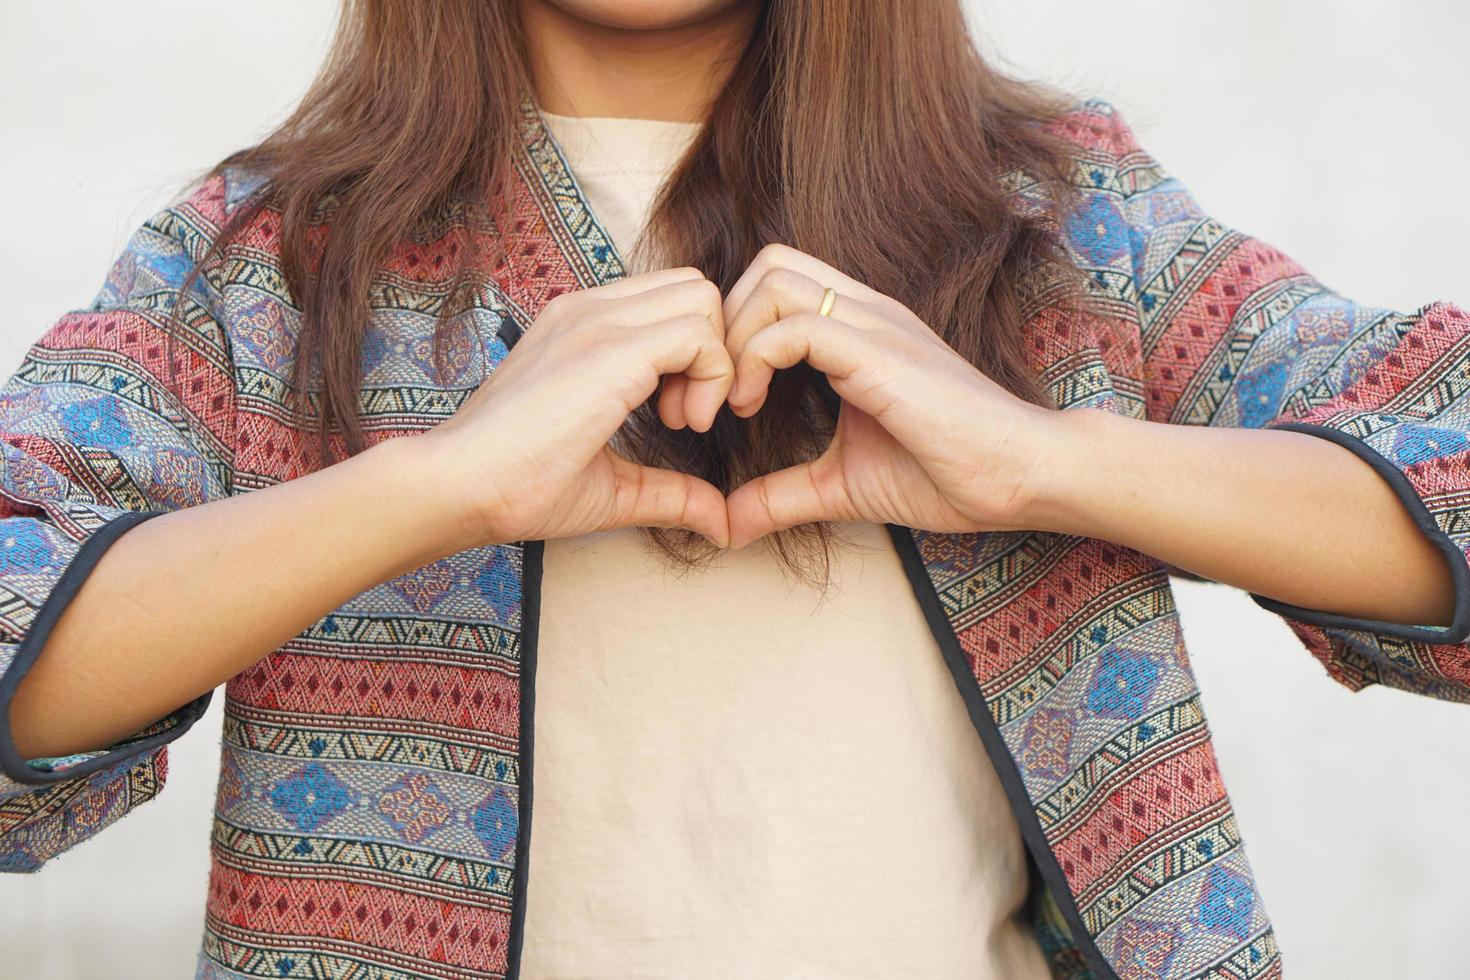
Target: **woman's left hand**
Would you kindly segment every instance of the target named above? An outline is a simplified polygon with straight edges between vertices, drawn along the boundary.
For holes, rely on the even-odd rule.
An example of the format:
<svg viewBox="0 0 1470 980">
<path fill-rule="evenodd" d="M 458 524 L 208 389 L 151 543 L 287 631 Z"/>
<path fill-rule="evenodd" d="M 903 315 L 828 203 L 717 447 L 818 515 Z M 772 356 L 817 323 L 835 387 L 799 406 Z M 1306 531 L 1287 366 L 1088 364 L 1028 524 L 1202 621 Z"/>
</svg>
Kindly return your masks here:
<svg viewBox="0 0 1470 980">
<path fill-rule="evenodd" d="M 748 418 L 762 409 L 774 371 L 804 361 L 825 374 L 842 402 L 834 437 L 826 451 L 816 460 L 750 480 L 727 499 L 732 549 L 778 530 L 813 521 L 870 521 L 952 533 L 1025 527 L 1025 514 L 1046 469 L 1043 459 L 1057 412 L 1021 400 L 1000 387 L 953 350 L 909 309 L 794 248 L 775 245 L 764 248 L 725 299 L 726 345 L 735 363 L 736 380 L 727 400 L 736 414 Z M 836 289 L 837 297 L 828 317 L 816 314 L 827 286 Z M 673 412 L 664 421 L 676 426 L 681 422 Z"/>
</svg>

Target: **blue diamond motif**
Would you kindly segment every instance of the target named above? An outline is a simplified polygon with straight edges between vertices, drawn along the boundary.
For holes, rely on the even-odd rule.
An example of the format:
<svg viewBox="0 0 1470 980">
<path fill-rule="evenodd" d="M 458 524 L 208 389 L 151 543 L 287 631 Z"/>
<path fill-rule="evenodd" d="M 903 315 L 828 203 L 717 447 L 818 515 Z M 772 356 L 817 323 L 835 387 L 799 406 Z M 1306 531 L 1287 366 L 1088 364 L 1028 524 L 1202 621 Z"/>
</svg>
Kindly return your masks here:
<svg viewBox="0 0 1470 980">
<path fill-rule="evenodd" d="M 1257 428 L 1264 426 L 1276 417 L 1284 397 L 1288 378 L 1288 365 L 1278 362 L 1265 365 L 1238 378 L 1234 389 L 1242 427 Z"/>
<path fill-rule="evenodd" d="M 319 763 L 313 763 L 293 772 L 275 784 L 270 791 L 269 798 L 272 806 L 301 831 L 313 831 L 348 808 L 352 802 L 350 791 L 344 783 Z"/>
<path fill-rule="evenodd" d="M 62 424 L 68 436 L 80 445 L 114 450 L 122 450 L 134 443 L 134 435 L 121 410 L 111 398 L 98 398 L 66 405 L 62 411 Z"/>
<path fill-rule="evenodd" d="M 509 793 L 505 789 L 498 787 L 469 814 L 470 825 L 491 856 L 502 857 L 509 853 L 515 844 L 518 830 L 518 819 L 517 808 Z"/>
<path fill-rule="evenodd" d="M 1200 921 L 1208 929 L 1241 939 L 1249 935 L 1254 902 L 1254 891 L 1249 881 L 1225 868 L 1213 867 L 1207 873 L 1204 887 L 1199 901 Z"/>
<path fill-rule="evenodd" d="M 141 260 L 164 284 L 179 288 L 192 269 L 192 261 L 182 253 L 172 252 L 150 256 L 141 256 Z"/>
<path fill-rule="evenodd" d="M 500 549 L 495 549 L 475 579 L 475 588 L 494 611 L 499 622 L 506 625 L 513 625 L 519 613 L 521 597 L 520 576 L 518 570 Z"/>
<path fill-rule="evenodd" d="M 1092 264 L 1106 266 L 1129 251 L 1129 227 L 1111 197 L 1105 194 L 1093 194 L 1065 220 L 1065 231 L 1077 251 Z"/>
<path fill-rule="evenodd" d="M 1465 433 L 1451 429 L 1419 425 L 1403 425 L 1395 434 L 1392 451 L 1395 461 L 1403 465 L 1412 465 L 1463 453 L 1470 444 Z"/>
<path fill-rule="evenodd" d="M 1098 716 L 1136 720 L 1143 714 L 1158 683 L 1160 670 L 1159 665 L 1148 655 L 1115 649 L 1109 649 L 1102 652 L 1099 665 L 1087 692 L 1087 708 Z"/>
<path fill-rule="evenodd" d="M 38 573 L 51 563 L 54 553 L 51 541 L 34 520 L 21 519 L 8 522 L 4 534 L 0 538 L 0 573 Z"/>
<path fill-rule="evenodd" d="M 361 340 L 360 355 L 363 376 L 369 375 L 383 362 L 390 352 L 391 344 L 382 330 L 374 327 L 369 327 L 365 332 Z"/>
</svg>

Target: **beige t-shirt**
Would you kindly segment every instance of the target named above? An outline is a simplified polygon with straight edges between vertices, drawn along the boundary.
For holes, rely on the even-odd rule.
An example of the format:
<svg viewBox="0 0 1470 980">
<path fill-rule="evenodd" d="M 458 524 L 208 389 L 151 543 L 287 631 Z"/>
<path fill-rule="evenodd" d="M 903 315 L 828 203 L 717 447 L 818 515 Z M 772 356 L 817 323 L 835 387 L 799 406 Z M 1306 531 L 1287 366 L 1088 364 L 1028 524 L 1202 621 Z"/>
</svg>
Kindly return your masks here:
<svg viewBox="0 0 1470 980">
<path fill-rule="evenodd" d="M 828 598 L 786 577 L 762 542 L 723 554 L 709 570 L 675 572 L 631 529 L 546 542 L 535 712 L 534 796 L 523 973 L 525 978 L 927 978 L 933 980 L 1038 980 L 1050 976 L 1031 932 L 1015 917 L 1029 889 L 1024 848 L 1014 817 L 883 527 L 843 523 Z M 544 114 L 597 218 L 626 257 L 653 196 L 699 124 L 561 116 Z"/>
</svg>

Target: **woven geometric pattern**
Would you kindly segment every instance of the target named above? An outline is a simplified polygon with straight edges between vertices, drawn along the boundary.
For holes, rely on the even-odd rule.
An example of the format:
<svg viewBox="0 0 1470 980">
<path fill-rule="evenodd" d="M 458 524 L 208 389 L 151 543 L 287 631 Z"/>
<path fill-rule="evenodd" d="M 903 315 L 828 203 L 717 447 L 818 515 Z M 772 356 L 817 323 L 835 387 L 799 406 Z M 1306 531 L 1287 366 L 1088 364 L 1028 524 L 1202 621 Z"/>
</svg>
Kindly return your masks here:
<svg viewBox="0 0 1470 980">
<path fill-rule="evenodd" d="M 518 858 L 529 833 L 526 677 L 535 549 L 512 545 L 468 550 L 362 592 L 229 683 L 200 978 L 501 978 L 517 971 Z M 1057 977 L 1162 980 L 1280 977 L 1282 963 L 1214 754 L 1164 565 L 1141 553 L 1099 540 L 1026 532 L 962 535 L 893 529 L 912 546 L 914 587 L 931 618 L 1039 868 L 1030 916 Z M 1361 307 L 1321 285 L 1279 252 L 1215 221 L 1141 148 L 1111 106 L 1091 100 L 1055 125 L 1074 145 L 1079 204 L 1060 223 L 1096 301 L 1094 314 L 1065 318 L 1044 310 L 1026 327 L 1033 366 L 1064 410 L 1088 405 L 1162 423 L 1227 426 L 1293 426 L 1354 450 L 1388 480 L 1455 570 L 1458 616 L 1449 630 L 1353 620 L 1254 598 L 1282 616 L 1333 677 L 1355 689 L 1375 682 L 1470 701 L 1470 316 L 1444 303 L 1405 313 Z M 84 571 L 127 520 L 282 483 L 312 470 L 311 439 L 284 400 L 300 319 L 280 273 L 278 213 L 264 211 L 207 266 L 174 325 L 167 313 L 225 217 L 256 185 L 230 173 L 148 222 L 131 241 L 92 307 L 67 315 L 36 343 L 0 395 L 0 668 L 26 669 L 68 567 Z M 423 430 L 452 415 L 555 294 L 619 278 L 624 266 L 533 108 L 526 106 L 508 258 L 475 282 L 473 306 L 453 318 L 440 360 L 428 344 L 460 254 L 484 228 L 453 212 L 427 240 L 402 243 L 383 264 L 364 329 L 361 410 L 371 442 Z M 0 868 L 31 871 L 157 794 L 166 774 L 164 745 L 199 716 L 203 699 L 117 746 L 77 756 L 12 764 L 0 787 Z M 1018 206 L 1047 207 L 1039 183 L 1010 174 Z"/>
</svg>

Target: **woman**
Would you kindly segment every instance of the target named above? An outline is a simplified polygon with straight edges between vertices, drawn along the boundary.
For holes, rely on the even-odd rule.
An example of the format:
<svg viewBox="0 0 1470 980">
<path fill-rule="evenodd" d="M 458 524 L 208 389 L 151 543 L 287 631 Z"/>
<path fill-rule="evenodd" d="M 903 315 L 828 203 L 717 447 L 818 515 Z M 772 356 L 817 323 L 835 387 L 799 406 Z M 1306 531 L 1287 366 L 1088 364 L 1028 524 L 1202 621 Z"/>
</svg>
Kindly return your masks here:
<svg viewBox="0 0 1470 980">
<path fill-rule="evenodd" d="M 226 680 L 227 716 L 201 977 L 640 976 L 1248 977 L 1280 975 L 1280 958 L 1217 772 L 1169 591 L 1169 567 L 1240 586 L 1285 618 L 1336 679 L 1470 699 L 1470 572 L 1464 549 L 1466 314 L 1442 303 L 1404 314 L 1354 306 L 1273 250 L 1205 217 L 1105 104 L 1064 100 L 993 73 L 970 50 L 957 4 L 557 0 L 351 5 L 323 78 L 290 121 L 140 230 L 91 309 L 68 315 L 35 345 L 2 393 L 7 668 L 0 681 L 5 866 L 29 871 L 157 793 L 166 751 Z"/>
</svg>

